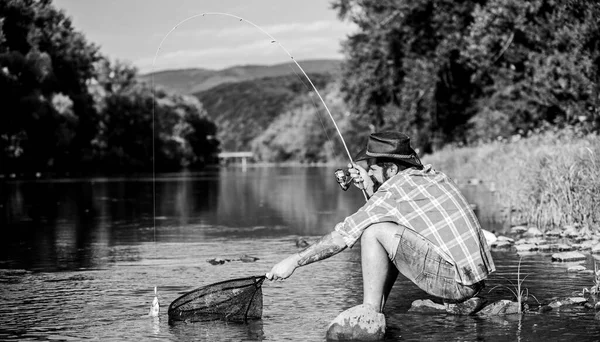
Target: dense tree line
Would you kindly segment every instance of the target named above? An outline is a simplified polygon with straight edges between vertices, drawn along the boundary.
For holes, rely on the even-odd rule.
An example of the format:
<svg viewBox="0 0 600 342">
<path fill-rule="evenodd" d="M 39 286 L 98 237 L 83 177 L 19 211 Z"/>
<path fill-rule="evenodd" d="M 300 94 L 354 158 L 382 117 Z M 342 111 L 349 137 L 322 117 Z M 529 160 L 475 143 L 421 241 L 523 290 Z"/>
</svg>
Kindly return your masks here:
<svg viewBox="0 0 600 342">
<path fill-rule="evenodd" d="M 159 89 L 154 97 L 152 87 L 137 81 L 137 70 L 118 62 L 112 63 L 102 56 L 98 47 L 87 41 L 83 35 L 75 30 L 65 13 L 53 7 L 50 0 L 7 0 L 0 3 L 0 173 L 23 173 L 42 172 L 79 174 L 94 172 L 124 173 L 134 171 L 143 172 L 152 171 L 154 147 L 157 170 L 179 169 L 183 166 L 200 166 L 210 161 L 219 144 L 214 138 L 217 129 L 196 98 L 171 94 Z"/>
<path fill-rule="evenodd" d="M 531 132 L 550 126 L 576 124 L 588 130 L 597 130 L 600 125 L 599 87 L 600 75 L 600 5 L 597 1 L 577 0 L 412 0 L 335 0 L 333 6 L 341 18 L 356 23 L 359 30 L 347 38 L 343 46 L 347 57 L 343 67 L 342 88 L 346 102 L 361 117 L 370 122 L 378 129 L 393 128 L 409 132 L 416 138 L 415 143 L 426 153 L 449 143 L 464 144 Z"/>
</svg>

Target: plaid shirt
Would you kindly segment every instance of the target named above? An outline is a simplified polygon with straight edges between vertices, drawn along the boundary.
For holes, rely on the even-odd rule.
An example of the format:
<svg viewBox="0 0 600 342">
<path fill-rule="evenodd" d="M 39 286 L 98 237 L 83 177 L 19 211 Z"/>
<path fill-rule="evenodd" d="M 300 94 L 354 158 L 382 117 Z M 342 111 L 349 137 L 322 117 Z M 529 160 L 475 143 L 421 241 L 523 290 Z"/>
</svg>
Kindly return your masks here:
<svg viewBox="0 0 600 342">
<path fill-rule="evenodd" d="M 495 268 L 490 252 L 478 221 L 468 202 L 459 191 L 455 183 L 443 173 L 433 170 L 431 165 L 426 165 L 422 171 L 412 168 L 402 171 L 384 183 L 362 208 L 336 225 L 335 230 L 341 233 L 348 247 L 352 247 L 360 237 L 365 229 L 372 224 L 382 222 L 393 222 L 411 229 L 434 244 L 440 254 L 456 267 L 456 281 L 465 285 L 471 285 L 486 278 Z"/>
</svg>

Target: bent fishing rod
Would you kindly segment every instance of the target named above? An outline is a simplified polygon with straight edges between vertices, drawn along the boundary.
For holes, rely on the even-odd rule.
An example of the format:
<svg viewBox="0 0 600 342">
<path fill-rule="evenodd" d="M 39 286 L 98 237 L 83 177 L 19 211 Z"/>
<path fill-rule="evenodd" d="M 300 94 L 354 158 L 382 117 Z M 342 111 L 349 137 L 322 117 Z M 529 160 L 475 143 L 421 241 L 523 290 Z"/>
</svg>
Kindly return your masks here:
<svg viewBox="0 0 600 342">
<path fill-rule="evenodd" d="M 181 25 L 188 21 L 192 20 L 199 17 L 212 16 L 224 16 L 234 18 L 240 22 L 244 22 L 253 26 L 267 36 L 268 36 L 272 43 L 277 44 L 289 57 L 300 70 L 318 97 L 332 122 L 341 141 L 351 164 L 355 165 L 346 143 L 337 124 L 326 103 L 310 78 L 302 67 L 288 50 L 273 36 L 261 27 L 254 23 L 241 17 L 225 12 L 205 12 L 199 14 L 193 15 L 179 22 L 164 36 L 159 45 L 155 54 L 152 65 L 152 80 L 153 96 L 154 94 L 154 69 L 157 58 L 163 44 L 171 33 L 177 29 Z M 152 119 L 153 121 L 153 136 L 154 134 L 154 127 L 155 101 L 153 101 Z M 335 174 L 337 182 L 341 184 L 340 180 L 341 175 L 338 170 Z M 361 190 L 366 201 L 368 197 L 364 188 Z M 154 151 L 154 140 L 153 142 L 153 153 Z M 347 188 L 342 187 L 345 191 Z M 349 183 L 347 180 L 344 181 Z"/>
</svg>

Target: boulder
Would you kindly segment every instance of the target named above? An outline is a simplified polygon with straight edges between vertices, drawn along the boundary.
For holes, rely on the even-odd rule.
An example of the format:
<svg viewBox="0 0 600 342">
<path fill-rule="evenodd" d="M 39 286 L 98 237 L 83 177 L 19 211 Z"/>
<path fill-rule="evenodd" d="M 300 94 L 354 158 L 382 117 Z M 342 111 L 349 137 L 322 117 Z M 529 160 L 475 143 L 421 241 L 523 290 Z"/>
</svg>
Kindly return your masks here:
<svg viewBox="0 0 600 342">
<path fill-rule="evenodd" d="M 327 340 L 358 340 L 367 341 L 380 340 L 385 336 L 386 326 L 385 316 L 367 305 L 362 304 L 343 311 L 333 320 L 328 327 L 326 336 Z"/>
<path fill-rule="evenodd" d="M 519 314 L 519 303 L 508 300 L 501 300 L 486 306 L 477 313 L 475 314 L 478 316 L 485 317 L 500 316 L 514 314 Z"/>
<path fill-rule="evenodd" d="M 556 253 L 552 254 L 552 260 L 555 261 L 572 261 L 585 260 L 586 256 L 578 252 L 562 252 L 560 253 Z"/>
<path fill-rule="evenodd" d="M 426 300 L 416 300 L 412 302 L 411 307 L 407 312 L 420 313 L 446 313 L 446 306 L 442 304 L 438 304 L 428 299 Z"/>
</svg>

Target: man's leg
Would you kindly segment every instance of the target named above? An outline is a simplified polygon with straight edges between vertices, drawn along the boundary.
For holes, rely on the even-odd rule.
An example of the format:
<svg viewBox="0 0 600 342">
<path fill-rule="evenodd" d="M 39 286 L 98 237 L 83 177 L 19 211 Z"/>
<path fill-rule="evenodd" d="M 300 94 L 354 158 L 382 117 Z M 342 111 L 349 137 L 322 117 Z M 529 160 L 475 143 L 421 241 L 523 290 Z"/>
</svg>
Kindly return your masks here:
<svg viewBox="0 0 600 342">
<path fill-rule="evenodd" d="M 398 225 L 386 222 L 372 225 L 363 232 L 361 239 L 361 258 L 363 278 L 363 292 L 364 290 L 363 304 L 368 305 L 378 312 L 382 312 L 390 292 L 397 278 L 399 272 L 388 256 L 398 246 L 393 246 L 395 241 L 394 237 L 398 232 Z"/>
</svg>

